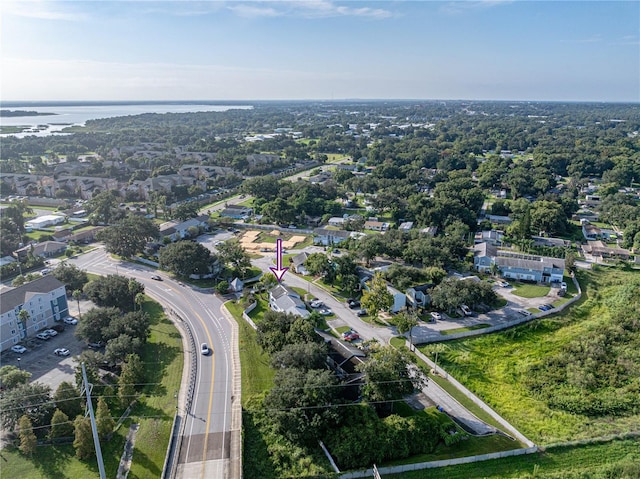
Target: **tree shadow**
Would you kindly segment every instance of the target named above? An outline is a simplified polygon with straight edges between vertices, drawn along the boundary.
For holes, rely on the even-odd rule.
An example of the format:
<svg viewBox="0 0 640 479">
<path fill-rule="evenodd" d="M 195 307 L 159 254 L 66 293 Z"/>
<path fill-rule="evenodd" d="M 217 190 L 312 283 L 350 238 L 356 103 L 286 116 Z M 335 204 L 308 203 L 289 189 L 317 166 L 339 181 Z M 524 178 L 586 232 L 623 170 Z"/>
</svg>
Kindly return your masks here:
<svg viewBox="0 0 640 479">
<path fill-rule="evenodd" d="M 153 384 L 145 387 L 145 393 L 152 395 L 161 395 L 166 394 L 166 388 L 161 383 L 165 375 L 166 369 L 173 361 L 181 351 L 179 347 L 169 346 L 164 343 L 146 343 L 144 347 L 143 357 L 154 359 L 145 365 L 145 382 Z"/>
<path fill-rule="evenodd" d="M 252 413 L 244 410 L 242 414 L 244 431 L 243 460 L 243 476 L 248 479 L 274 479 L 278 477 L 272 455 L 270 453 L 266 443 Z"/>
</svg>

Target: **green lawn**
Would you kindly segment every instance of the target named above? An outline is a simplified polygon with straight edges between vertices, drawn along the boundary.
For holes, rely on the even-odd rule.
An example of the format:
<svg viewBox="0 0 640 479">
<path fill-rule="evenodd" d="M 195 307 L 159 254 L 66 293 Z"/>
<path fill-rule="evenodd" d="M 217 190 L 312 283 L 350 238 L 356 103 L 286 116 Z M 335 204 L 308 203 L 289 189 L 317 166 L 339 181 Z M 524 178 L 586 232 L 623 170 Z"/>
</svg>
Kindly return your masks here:
<svg viewBox="0 0 640 479">
<path fill-rule="evenodd" d="M 637 440 L 625 440 L 581 446 L 551 448 L 544 452 L 526 455 L 434 469 L 428 469 L 393 475 L 384 474 L 384 478 L 411 479 L 535 479 L 596 479 L 600 478 L 633 479 L 640 477 L 640 451 Z"/>
<path fill-rule="evenodd" d="M 449 335 L 470 331 L 487 328 L 491 326 L 488 324 L 480 323 L 482 324 L 476 324 L 471 326 L 452 329 L 445 330 L 441 330 L 440 333 L 443 335 Z"/>
<path fill-rule="evenodd" d="M 139 403 L 134 409 L 130 420 L 126 420 L 109 442 L 103 442 L 101 445 L 107 477 L 115 477 L 123 450 L 124 442 L 131 420 L 139 421 L 140 426 L 137 435 L 129 478 L 157 478 L 161 475 L 176 405 L 174 395 L 180 386 L 183 364 L 182 343 L 180 334 L 170 321 L 165 317 L 159 304 L 147 299 L 142 308 L 152 317 L 151 335 L 141 354 L 142 360 L 145 366 L 145 383 L 158 383 L 146 388 Z M 2 477 L 8 477 L 36 479 L 83 478 L 99 478 L 97 463 L 95 459 L 84 461 L 77 460 L 72 444 L 62 446 L 40 446 L 33 458 L 27 458 L 14 448 L 2 449 Z M 143 416 L 155 416 L 150 419 Z"/>
<path fill-rule="evenodd" d="M 543 297 L 547 295 L 550 290 L 550 286 L 545 286 L 533 284 L 521 283 L 513 282 L 514 289 L 513 294 L 521 297 L 528 298 L 532 298 Z"/>
</svg>

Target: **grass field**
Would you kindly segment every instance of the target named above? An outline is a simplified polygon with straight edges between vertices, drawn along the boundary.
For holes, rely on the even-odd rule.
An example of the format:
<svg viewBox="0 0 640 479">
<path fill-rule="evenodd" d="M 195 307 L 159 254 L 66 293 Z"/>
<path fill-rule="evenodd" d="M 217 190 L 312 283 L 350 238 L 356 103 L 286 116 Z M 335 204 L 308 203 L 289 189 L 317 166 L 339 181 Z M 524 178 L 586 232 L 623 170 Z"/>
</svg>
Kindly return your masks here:
<svg viewBox="0 0 640 479">
<path fill-rule="evenodd" d="M 547 295 L 550 290 L 550 286 L 543 286 L 534 284 L 518 283 L 513 282 L 514 289 L 513 294 L 521 297 L 528 298 L 532 298 L 543 297 Z"/>
<path fill-rule="evenodd" d="M 103 442 L 101 445 L 107 477 L 116 477 L 118 467 L 128 429 L 132 420 L 140 424 L 134 449 L 132 466 L 128 477 L 139 479 L 160 477 L 163 466 L 176 404 L 174 396 L 180 385 L 183 364 L 182 343 L 180 334 L 170 321 L 165 317 L 159 304 L 147 299 L 142 308 L 152 317 L 151 335 L 140 356 L 145 366 L 145 383 L 157 383 L 146 387 L 141 399 L 132 412 L 130 419 L 126 420 L 109 442 Z M 96 459 L 84 461 L 77 460 L 72 444 L 61 446 L 40 446 L 32 458 L 26 457 L 14 448 L 2 449 L 1 477 L 30 478 L 28 479 L 95 478 L 99 477 Z"/>
<path fill-rule="evenodd" d="M 445 330 L 441 330 L 440 333 L 443 335 L 449 335 L 470 331 L 487 328 L 491 326 L 488 324 L 480 323 L 482 324 L 476 324 L 471 326 L 452 329 Z"/>
<path fill-rule="evenodd" d="M 391 475 L 384 474 L 384 478 L 393 479 L 503 479 L 615 479 L 637 479 L 640 475 L 640 449 L 636 440 L 625 440 L 581 446 L 552 448 L 540 453 L 448 467 L 407 472 Z"/>
<path fill-rule="evenodd" d="M 447 351 L 440 355 L 440 365 L 484 400 L 524 434 L 538 444 L 546 444 L 561 441 L 588 438 L 629 431 L 640 430 L 640 415 L 589 417 L 568 413 L 561 409 L 551 409 L 543 400 L 532 397 L 523 385 L 527 373 L 533 365 L 544 363 L 546 358 L 560 352 L 573 340 L 587 335 L 603 321 L 601 292 L 608 287 L 627 284 L 631 278 L 639 276 L 640 272 L 626 272 L 612 269 L 600 272 L 585 272 L 580 274 L 580 283 L 584 292 L 583 299 L 564 313 L 547 318 L 540 319 L 504 332 L 446 343 Z"/>
</svg>

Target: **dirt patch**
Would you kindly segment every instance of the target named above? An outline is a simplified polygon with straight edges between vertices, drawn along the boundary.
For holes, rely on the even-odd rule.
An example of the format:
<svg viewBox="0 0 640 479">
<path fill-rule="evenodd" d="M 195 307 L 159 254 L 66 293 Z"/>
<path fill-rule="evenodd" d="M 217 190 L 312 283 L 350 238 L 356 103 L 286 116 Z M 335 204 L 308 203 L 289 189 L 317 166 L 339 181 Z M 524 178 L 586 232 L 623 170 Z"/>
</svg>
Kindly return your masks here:
<svg viewBox="0 0 640 479">
<path fill-rule="evenodd" d="M 253 252 L 274 252 L 276 245 L 274 242 L 269 242 L 259 241 L 260 233 L 265 234 L 270 236 L 281 237 L 282 233 L 276 229 L 268 233 L 259 231 L 247 230 L 240 238 L 240 243 L 244 249 Z M 305 241 L 306 237 L 301 235 L 296 235 L 289 238 L 283 238 L 282 244 L 283 248 L 290 249 L 294 248 L 297 244 Z"/>
</svg>

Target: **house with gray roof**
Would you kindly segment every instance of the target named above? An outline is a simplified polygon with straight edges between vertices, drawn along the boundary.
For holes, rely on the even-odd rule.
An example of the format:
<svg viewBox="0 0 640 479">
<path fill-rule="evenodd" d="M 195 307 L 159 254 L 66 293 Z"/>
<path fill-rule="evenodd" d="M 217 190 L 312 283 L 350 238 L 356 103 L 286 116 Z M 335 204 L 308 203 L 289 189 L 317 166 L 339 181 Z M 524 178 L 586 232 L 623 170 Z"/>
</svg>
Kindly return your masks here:
<svg viewBox="0 0 640 479">
<path fill-rule="evenodd" d="M 69 315 L 65 289 L 65 285 L 51 275 L 47 275 L 18 287 L 4 290 L 0 294 L 0 351 L 3 351 L 18 343 L 27 337 L 35 335 L 39 330 L 51 326 L 54 321 L 60 321 Z M 23 309 L 30 313 L 25 325 L 19 318 L 19 314 Z"/>
<path fill-rule="evenodd" d="M 547 283 L 562 282 L 565 268 L 565 263 L 564 259 L 518 253 L 510 251 L 500 250 L 495 246 L 488 243 L 481 243 L 474 246 L 474 267 L 478 272 L 488 273 L 493 264 L 497 265 L 502 277 L 511 279 Z"/>
<path fill-rule="evenodd" d="M 334 230 L 323 228 L 317 228 L 313 230 L 314 236 L 314 244 L 321 244 L 325 246 L 336 245 L 346 240 L 350 237 L 350 232 L 343 230 Z"/>
<path fill-rule="evenodd" d="M 29 245 L 19 249 L 14 252 L 15 256 L 21 259 L 27 257 L 30 251 L 34 256 L 47 257 L 55 256 L 64 252 L 67 248 L 67 244 L 63 242 L 53 241 L 46 241 L 33 245 Z"/>
<path fill-rule="evenodd" d="M 269 305 L 272 311 L 288 313 L 303 317 L 305 318 L 310 316 L 310 313 L 307 309 L 299 294 L 283 285 L 279 284 L 269 292 Z"/>
</svg>

